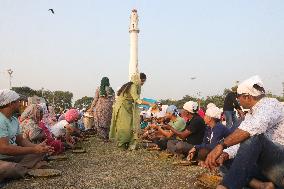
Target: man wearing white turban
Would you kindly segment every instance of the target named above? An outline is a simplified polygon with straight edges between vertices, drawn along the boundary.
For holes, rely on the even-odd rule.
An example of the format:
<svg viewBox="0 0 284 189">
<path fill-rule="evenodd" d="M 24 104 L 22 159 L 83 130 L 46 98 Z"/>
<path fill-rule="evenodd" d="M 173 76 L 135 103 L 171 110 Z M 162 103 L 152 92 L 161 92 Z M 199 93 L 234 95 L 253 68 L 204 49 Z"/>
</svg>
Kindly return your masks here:
<svg viewBox="0 0 284 189">
<path fill-rule="evenodd" d="M 220 140 L 228 136 L 231 132 L 231 131 L 220 122 L 221 116 L 222 111 L 217 107 L 215 105 L 213 106 L 209 106 L 205 113 L 204 120 L 205 124 L 207 125 L 205 133 L 202 144 L 196 145 L 189 151 L 189 154 L 187 158 L 188 160 L 192 160 L 195 156 L 197 154 L 198 154 L 197 158 L 199 161 L 203 161 L 206 159 L 206 155 L 217 145 Z"/>
<path fill-rule="evenodd" d="M 225 176 L 221 184 L 216 189 L 220 189 L 228 188 L 233 189 L 238 189 L 244 187 L 254 180 L 251 179 L 263 174 L 270 182 L 268 184 L 273 185 L 280 188 L 284 188 L 284 107 L 277 99 L 265 97 L 265 91 L 264 86 L 261 80 L 257 75 L 246 80 L 239 85 L 237 90 L 240 103 L 244 108 L 250 109 L 250 112 L 246 115 L 244 120 L 234 132 L 219 143 L 210 153 L 207 157 L 205 163 L 210 169 L 218 165 L 218 159 L 223 155 L 222 151 L 226 148 L 240 143 L 240 147 L 228 172 Z"/>
<path fill-rule="evenodd" d="M 16 178 L 23 177 L 27 173 L 29 169 L 34 168 L 40 167 L 44 163 L 42 161 L 44 154 L 48 153 L 53 151 L 53 149 L 44 143 L 38 144 L 36 145 L 23 138 L 20 133 L 19 124 L 17 118 L 12 115 L 19 110 L 19 100 L 20 96 L 15 92 L 11 90 L 3 89 L 5 90 L 0 90 L 0 182 L 7 178 Z"/>
<path fill-rule="evenodd" d="M 198 111 L 198 102 L 189 101 L 184 104 L 183 108 L 185 112 L 186 113 L 184 113 L 188 121 L 186 122 L 186 126 L 184 130 L 183 131 L 179 131 L 172 127 L 168 126 L 167 125 L 167 129 L 171 130 L 174 134 L 182 140 L 172 140 L 168 141 L 167 146 L 167 150 L 171 152 L 171 153 L 180 154 L 187 156 L 190 149 L 195 145 L 201 144 L 204 136 L 205 128 L 205 124 L 203 119 L 199 116 Z"/>
</svg>

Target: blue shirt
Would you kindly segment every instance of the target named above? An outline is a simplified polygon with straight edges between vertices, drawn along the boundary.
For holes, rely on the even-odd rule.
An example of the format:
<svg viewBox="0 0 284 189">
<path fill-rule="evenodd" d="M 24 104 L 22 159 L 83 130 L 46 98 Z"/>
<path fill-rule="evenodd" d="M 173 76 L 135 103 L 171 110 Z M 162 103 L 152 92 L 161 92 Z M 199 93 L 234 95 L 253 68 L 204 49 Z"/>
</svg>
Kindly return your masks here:
<svg viewBox="0 0 284 189">
<path fill-rule="evenodd" d="M 3 115 L 0 111 L 0 138 L 8 137 L 9 141 L 9 144 L 13 145 L 17 145 L 16 142 L 16 136 L 20 134 L 19 122 L 18 122 L 17 118 L 12 116 L 9 120 L 5 115 Z M 10 157 L 5 155 L 0 154 L 0 159 Z"/>
<path fill-rule="evenodd" d="M 196 147 L 196 149 L 202 148 L 206 148 L 211 150 L 217 145 L 220 140 L 228 136 L 231 132 L 230 130 L 219 122 L 219 123 L 216 124 L 215 127 L 212 128 L 207 126 L 206 129 L 202 144 L 194 146 Z"/>
</svg>

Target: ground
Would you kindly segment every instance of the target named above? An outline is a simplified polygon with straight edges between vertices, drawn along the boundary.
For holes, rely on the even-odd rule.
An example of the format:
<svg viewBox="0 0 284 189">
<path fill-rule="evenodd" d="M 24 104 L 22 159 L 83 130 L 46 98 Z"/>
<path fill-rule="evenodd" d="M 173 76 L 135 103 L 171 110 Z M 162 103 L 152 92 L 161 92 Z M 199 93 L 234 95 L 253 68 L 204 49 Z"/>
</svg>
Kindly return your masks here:
<svg viewBox="0 0 284 189">
<path fill-rule="evenodd" d="M 62 171 L 62 176 L 51 178 L 41 179 L 43 178 L 34 178 L 28 177 L 24 179 L 9 182 L 4 188 L 9 189 L 21 188 L 22 189 L 36 189 L 40 188 L 49 189 L 75 189 L 80 188 L 99 189 L 103 188 L 107 189 L 116 188 L 172 188 L 187 188 L 194 189 L 199 187 L 194 186 L 197 175 L 207 171 L 197 166 L 180 166 L 172 165 L 172 162 L 177 160 L 172 158 L 161 157 L 161 152 L 153 151 L 149 151 L 142 149 L 135 151 L 124 151 L 117 148 L 111 143 L 106 143 L 94 137 L 93 137 L 82 145 L 86 148 L 87 153 L 83 154 L 72 154 L 71 152 L 67 152 L 68 160 L 64 161 L 50 162 L 51 166 Z"/>
</svg>

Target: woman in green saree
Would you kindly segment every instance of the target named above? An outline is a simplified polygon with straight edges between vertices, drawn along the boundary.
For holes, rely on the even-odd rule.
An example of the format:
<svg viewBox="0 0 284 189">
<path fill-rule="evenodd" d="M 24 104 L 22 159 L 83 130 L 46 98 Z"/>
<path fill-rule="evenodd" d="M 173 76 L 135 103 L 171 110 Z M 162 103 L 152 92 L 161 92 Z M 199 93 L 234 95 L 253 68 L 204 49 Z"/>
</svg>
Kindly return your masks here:
<svg viewBox="0 0 284 189">
<path fill-rule="evenodd" d="M 115 142 L 119 148 L 120 147 L 132 150 L 136 149 L 137 141 L 138 138 L 139 120 L 140 119 L 139 114 L 138 104 L 144 104 L 151 105 L 151 104 L 140 99 L 141 87 L 146 81 L 146 76 L 144 73 L 140 73 L 140 76 L 136 75 L 132 77 L 131 81 L 125 84 L 118 90 L 117 94 L 117 98 L 113 108 L 112 118 L 109 136 L 109 139 Z"/>
</svg>

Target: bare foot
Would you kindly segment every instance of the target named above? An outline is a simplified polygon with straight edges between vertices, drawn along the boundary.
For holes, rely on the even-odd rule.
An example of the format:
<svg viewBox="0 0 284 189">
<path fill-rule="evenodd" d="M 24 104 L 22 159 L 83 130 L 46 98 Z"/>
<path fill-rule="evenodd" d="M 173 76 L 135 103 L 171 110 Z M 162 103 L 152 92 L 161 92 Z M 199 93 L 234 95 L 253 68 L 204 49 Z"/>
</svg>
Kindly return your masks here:
<svg viewBox="0 0 284 189">
<path fill-rule="evenodd" d="M 222 185 L 218 185 L 216 189 L 228 189 L 226 187 Z"/>
<path fill-rule="evenodd" d="M 200 161 L 199 160 L 198 165 L 204 168 L 206 168 L 205 162 L 204 161 Z"/>
<path fill-rule="evenodd" d="M 36 164 L 33 168 L 34 169 L 50 168 L 50 166 L 49 166 L 47 161 L 40 161 L 37 163 Z"/>
<path fill-rule="evenodd" d="M 260 189 L 275 189 L 275 187 L 273 183 L 271 182 L 264 182 L 260 185 Z"/>
<path fill-rule="evenodd" d="M 254 178 L 250 181 L 249 185 L 251 188 L 256 189 L 275 189 L 275 187 L 273 183 L 271 182 L 263 182 Z"/>
</svg>

